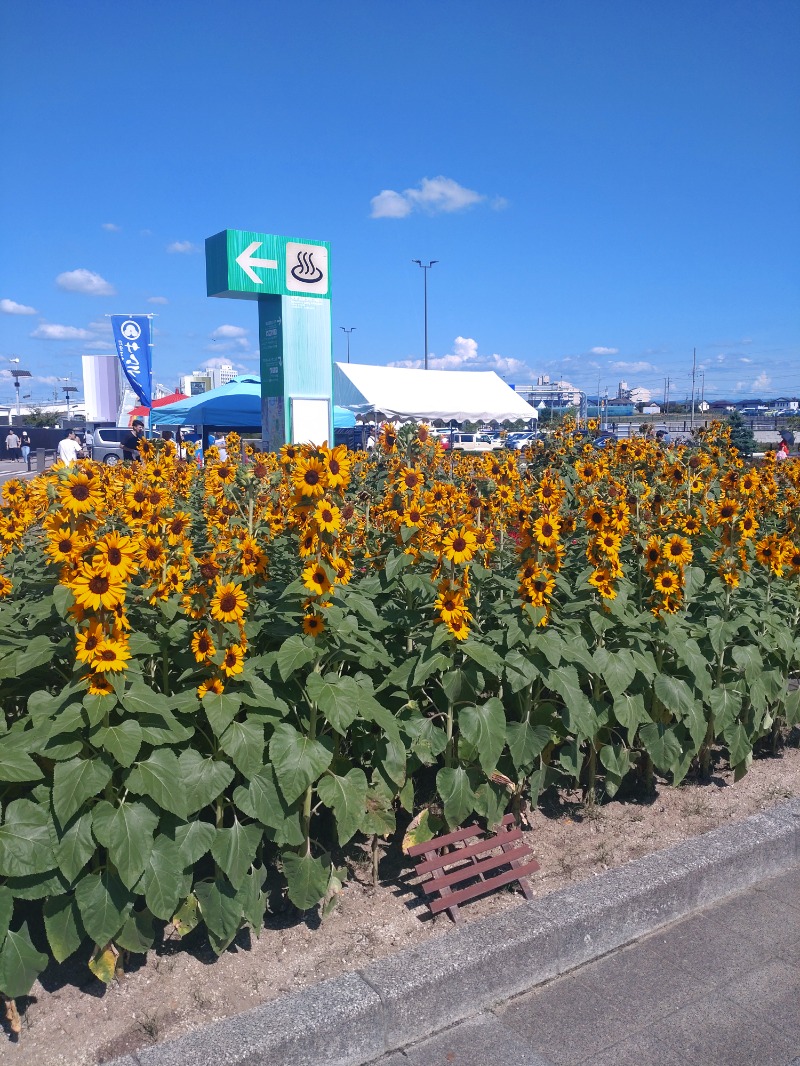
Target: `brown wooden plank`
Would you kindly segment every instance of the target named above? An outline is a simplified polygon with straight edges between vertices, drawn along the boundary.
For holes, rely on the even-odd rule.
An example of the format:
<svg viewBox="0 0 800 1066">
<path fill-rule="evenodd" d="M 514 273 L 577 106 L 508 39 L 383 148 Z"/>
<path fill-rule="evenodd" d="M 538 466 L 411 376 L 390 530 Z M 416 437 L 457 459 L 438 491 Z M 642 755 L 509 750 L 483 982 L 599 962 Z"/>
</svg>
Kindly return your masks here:
<svg viewBox="0 0 800 1066">
<path fill-rule="evenodd" d="M 520 887 L 526 900 L 532 900 L 534 895 L 533 891 L 527 880 L 520 880 Z M 509 845 L 501 838 L 507 834 L 499 834 L 498 839 L 501 843 L 501 847 L 504 852 L 511 850 L 510 849 Z M 514 859 L 511 863 L 512 867 L 518 867 L 520 864 L 518 860 Z"/>
<path fill-rule="evenodd" d="M 451 864 L 461 859 L 465 859 L 491 851 L 494 847 L 500 847 L 522 838 L 522 833 L 517 829 L 502 833 L 495 837 L 490 837 L 471 845 L 465 846 L 443 854 L 436 852 L 434 858 L 430 859 L 426 853 L 425 860 L 416 865 L 415 872 L 421 875 Z"/>
<path fill-rule="evenodd" d="M 449 916 L 454 923 L 458 923 L 460 917 L 459 914 L 457 905 L 447 908 Z M 427 861 L 433 861 L 437 854 L 435 849 L 424 853 Z M 451 894 L 451 889 L 446 886 L 441 889 L 440 894 L 441 897 L 445 897 Z M 434 841 L 428 841 L 429 846 Z"/>
<path fill-rule="evenodd" d="M 451 892 L 446 898 L 439 897 L 430 901 L 429 906 L 431 913 L 435 914 L 478 897 L 489 893 L 495 889 L 515 881 L 532 873 L 539 869 L 539 863 L 532 859 L 530 862 L 518 867 L 499 874 L 484 882 Z"/>
<path fill-rule="evenodd" d="M 452 833 L 432 838 L 431 840 L 409 847 L 407 853 L 411 858 L 424 853 L 433 849 L 438 849 L 472 836 L 484 836 L 486 832 L 477 825 L 472 825 L 457 830 Z"/>
<path fill-rule="evenodd" d="M 482 873 L 490 872 L 508 864 L 515 860 L 523 860 L 532 853 L 528 845 L 524 845 L 505 854 L 492 856 L 474 864 L 469 863 L 459 869 L 435 877 L 428 881 L 422 886 L 427 893 L 438 891 L 445 887 L 449 887 Z M 454 861 L 458 854 L 454 852 Z"/>
</svg>

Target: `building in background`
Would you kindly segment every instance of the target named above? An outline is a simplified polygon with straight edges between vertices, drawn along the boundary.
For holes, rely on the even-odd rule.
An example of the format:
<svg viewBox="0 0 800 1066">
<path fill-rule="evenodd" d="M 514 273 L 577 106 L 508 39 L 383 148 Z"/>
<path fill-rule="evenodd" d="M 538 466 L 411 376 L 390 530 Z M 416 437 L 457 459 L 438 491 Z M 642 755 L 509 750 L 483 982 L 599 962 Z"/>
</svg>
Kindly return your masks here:
<svg viewBox="0 0 800 1066">
<path fill-rule="evenodd" d="M 113 423 L 117 421 L 122 396 L 120 366 L 118 357 L 115 353 L 110 355 L 82 355 L 82 364 L 84 403 L 86 421 L 92 423 Z"/>
<path fill-rule="evenodd" d="M 513 386 L 514 390 L 532 406 L 540 410 L 547 409 L 562 410 L 572 407 L 580 407 L 581 401 L 581 391 L 575 386 L 565 380 L 551 381 L 549 375 L 542 375 L 537 378 L 536 384 L 517 384 Z"/>
<path fill-rule="evenodd" d="M 229 364 L 223 364 L 218 367 L 211 367 L 200 370 L 195 370 L 190 374 L 181 376 L 179 380 L 179 390 L 189 396 L 198 395 L 228 383 L 236 377 L 237 373 L 233 366 Z"/>
<path fill-rule="evenodd" d="M 629 388 L 627 382 L 621 380 L 618 385 L 617 399 L 625 401 L 633 404 L 648 403 L 651 401 L 652 397 L 650 390 L 642 387 L 635 387 Z"/>
</svg>

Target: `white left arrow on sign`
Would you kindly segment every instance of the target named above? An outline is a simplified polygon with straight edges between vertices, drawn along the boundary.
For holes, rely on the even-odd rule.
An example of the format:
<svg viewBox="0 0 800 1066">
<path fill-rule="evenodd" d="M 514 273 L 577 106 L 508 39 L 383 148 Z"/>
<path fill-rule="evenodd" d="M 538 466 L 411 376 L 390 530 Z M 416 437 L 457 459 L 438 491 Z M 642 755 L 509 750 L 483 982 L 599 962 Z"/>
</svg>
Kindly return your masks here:
<svg viewBox="0 0 800 1066">
<path fill-rule="evenodd" d="M 264 280 L 260 278 L 253 268 L 258 267 L 270 269 L 278 269 L 278 264 L 276 260 L 258 258 L 254 257 L 253 253 L 258 250 L 263 242 L 254 241 L 236 258 L 236 262 L 255 284 L 263 284 Z"/>
</svg>

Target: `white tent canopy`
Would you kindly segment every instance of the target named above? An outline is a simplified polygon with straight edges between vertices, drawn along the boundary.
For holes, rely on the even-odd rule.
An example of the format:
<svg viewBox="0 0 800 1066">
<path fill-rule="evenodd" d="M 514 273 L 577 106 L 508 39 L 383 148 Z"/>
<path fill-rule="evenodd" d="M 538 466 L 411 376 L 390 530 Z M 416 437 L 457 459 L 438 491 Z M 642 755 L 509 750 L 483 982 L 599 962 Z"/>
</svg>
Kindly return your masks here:
<svg viewBox="0 0 800 1066">
<path fill-rule="evenodd" d="M 537 419 L 539 413 L 494 372 L 426 370 L 407 369 L 348 363 L 335 363 L 334 368 L 334 394 L 336 404 L 364 417 L 379 416 L 394 420 L 410 420 L 425 421 L 442 420 L 498 422 Z"/>
</svg>

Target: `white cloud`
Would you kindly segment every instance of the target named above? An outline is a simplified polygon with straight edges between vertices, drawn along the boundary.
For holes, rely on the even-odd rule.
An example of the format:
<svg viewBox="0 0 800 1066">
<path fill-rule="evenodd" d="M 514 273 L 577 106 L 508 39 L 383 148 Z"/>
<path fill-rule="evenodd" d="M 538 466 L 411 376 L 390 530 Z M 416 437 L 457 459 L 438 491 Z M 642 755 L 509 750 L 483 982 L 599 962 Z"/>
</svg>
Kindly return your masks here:
<svg viewBox="0 0 800 1066">
<path fill-rule="evenodd" d="M 762 371 L 752 383 L 751 388 L 755 393 L 763 390 L 767 390 L 771 384 L 771 380 L 765 371 Z"/>
<path fill-rule="evenodd" d="M 92 333 L 87 330 L 71 326 L 56 324 L 51 324 L 43 323 L 29 335 L 34 338 L 49 340 L 87 340 L 92 338 Z"/>
<path fill-rule="evenodd" d="M 94 272 L 82 268 L 58 274 L 56 281 L 58 287 L 66 291 L 98 296 L 106 296 L 115 295 L 116 291 L 111 284 Z"/>
<path fill-rule="evenodd" d="M 372 208 L 371 213 L 371 218 L 404 218 L 412 212 L 412 206 L 401 194 L 391 190 L 382 190 L 379 194 L 371 199 Z"/>
<path fill-rule="evenodd" d="M 186 240 L 187 241 L 175 241 L 168 245 L 166 249 L 168 253 L 179 254 L 193 254 L 199 252 L 200 248 L 190 241 Z"/>
<path fill-rule="evenodd" d="M 148 298 L 148 302 L 154 304 L 165 305 L 169 302 L 167 298 L 163 296 L 153 296 Z"/>
<path fill-rule="evenodd" d="M 492 209 L 496 211 L 504 210 L 509 206 L 509 202 L 505 197 L 497 196 L 492 198 L 490 205 Z"/>
<path fill-rule="evenodd" d="M 428 365 L 429 369 L 446 370 L 492 370 L 502 376 L 512 376 L 519 380 L 527 380 L 532 376 L 530 368 L 523 361 L 509 357 L 504 357 L 498 354 L 483 355 L 478 352 L 478 343 L 473 339 L 459 336 L 453 341 L 453 352 L 441 357 L 429 354 Z M 421 359 L 408 359 L 389 362 L 388 366 L 415 369 L 419 369 L 424 365 Z"/>
<path fill-rule="evenodd" d="M 638 373 L 657 372 L 657 368 L 653 364 L 643 361 L 635 361 L 631 362 L 623 361 L 617 361 L 610 364 L 610 368 L 615 370 L 626 371 L 632 373 Z"/>
<path fill-rule="evenodd" d="M 750 364 L 754 361 L 752 359 L 745 357 L 740 357 L 740 362 L 744 364 Z"/>
<path fill-rule="evenodd" d="M 240 372 L 244 372 L 248 369 L 240 363 L 227 358 L 217 357 L 211 357 L 200 363 L 200 369 L 218 369 L 224 366 L 231 366 L 236 370 Z"/>
<path fill-rule="evenodd" d="M 418 187 L 406 189 L 402 193 L 389 189 L 382 190 L 379 194 L 371 199 L 371 218 L 404 218 L 417 209 L 429 214 L 452 213 L 464 210 L 487 200 L 486 196 L 464 187 L 452 179 L 442 176 L 433 179 L 423 178 Z M 507 204 L 500 198 L 496 198 L 491 205 L 497 209 L 501 208 Z"/>
<path fill-rule="evenodd" d="M 618 354 L 619 349 L 612 347 L 597 346 L 590 349 L 590 353 L 596 355 L 613 355 Z"/>
<path fill-rule="evenodd" d="M 98 351 L 102 353 L 104 351 L 114 351 L 114 345 L 111 341 L 97 340 L 86 343 L 83 347 L 88 350 Z"/>
<path fill-rule="evenodd" d="M 235 325 L 223 324 L 215 329 L 210 335 L 212 339 L 228 339 L 245 337 L 248 333 L 247 329 Z"/>
<path fill-rule="evenodd" d="M 0 312 L 17 315 L 29 315 L 37 313 L 35 308 L 26 305 L 20 304 L 10 299 L 5 298 L 0 300 Z"/>
<path fill-rule="evenodd" d="M 107 222 L 102 224 L 103 229 L 109 232 L 120 232 L 121 228 L 120 226 L 111 222 Z"/>
</svg>

